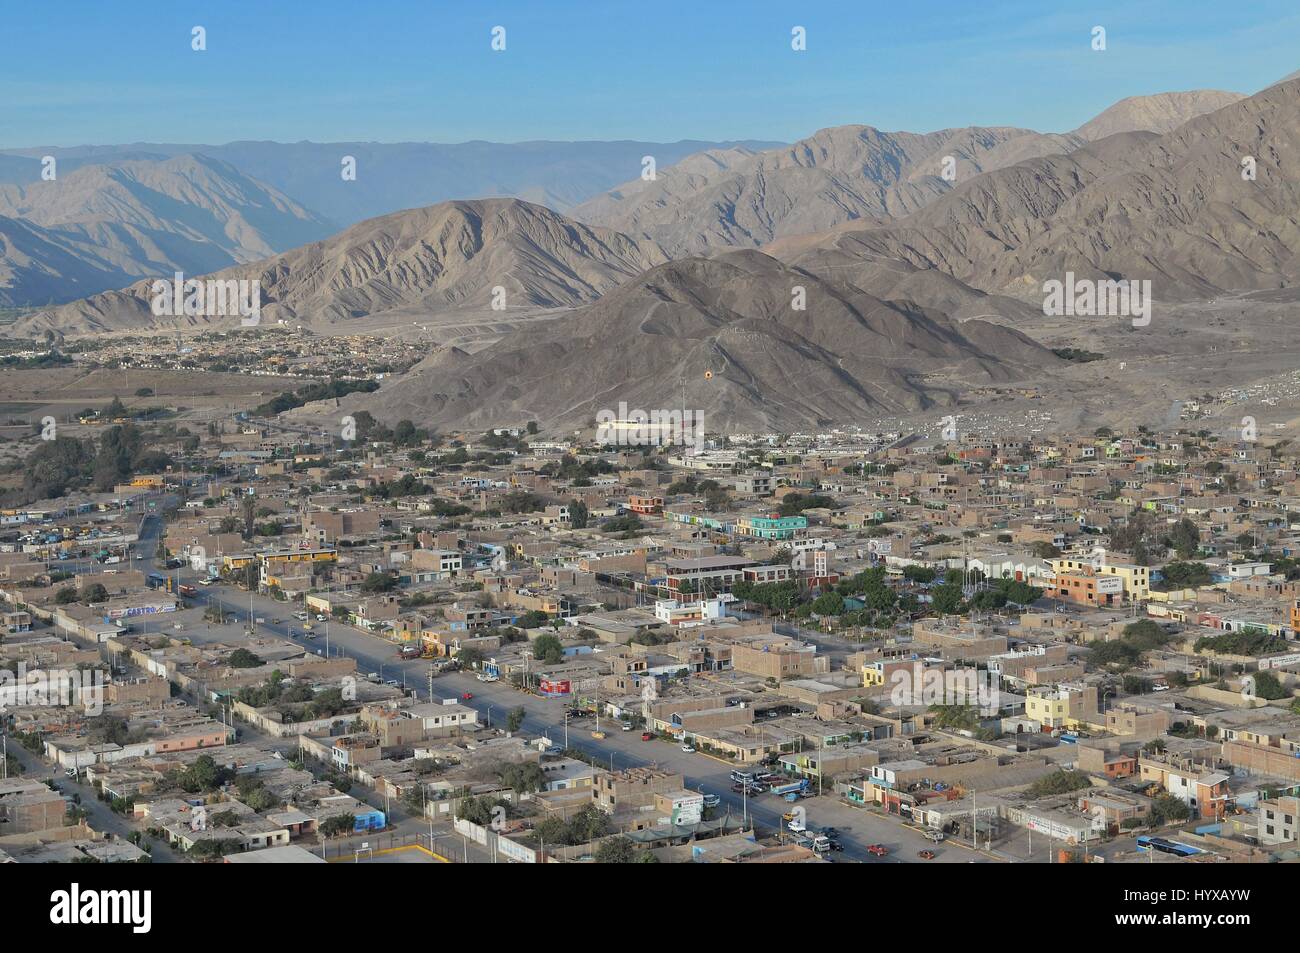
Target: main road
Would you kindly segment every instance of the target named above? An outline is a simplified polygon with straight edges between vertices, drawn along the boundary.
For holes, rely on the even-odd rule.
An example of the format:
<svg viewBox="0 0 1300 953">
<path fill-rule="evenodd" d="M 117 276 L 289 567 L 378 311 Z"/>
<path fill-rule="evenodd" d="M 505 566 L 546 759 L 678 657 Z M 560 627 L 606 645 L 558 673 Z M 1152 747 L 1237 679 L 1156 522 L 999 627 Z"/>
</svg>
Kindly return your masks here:
<svg viewBox="0 0 1300 953">
<path fill-rule="evenodd" d="M 565 699 L 549 699 L 517 691 L 505 681 L 484 684 L 465 671 L 434 676 L 433 699 L 453 698 L 476 709 L 485 724 L 503 725 L 510 709 L 523 708 L 522 732 L 548 738 L 555 744 L 581 752 L 594 763 L 614 770 L 629 767 L 652 766 L 682 774 L 688 788 L 719 796 L 723 810 L 776 832 L 783 829 L 782 815 L 791 806 L 771 794 L 750 798 L 733 792 L 730 774 L 735 765 L 703 753 L 684 753 L 676 743 L 641 740 L 639 731 L 622 731 L 614 719 L 601 718 L 601 727 L 609 729 L 603 739 L 592 738 L 595 718 L 565 721 Z M 428 697 L 430 665 L 424 661 L 399 659 L 397 645 L 382 637 L 339 622 L 313 623 L 313 638 L 307 638 L 291 617 L 295 607 L 260 594 L 252 594 L 220 584 L 198 588 L 193 603 L 216 606 L 267 633 L 296 642 L 311 652 L 354 658 L 360 674 L 376 673 L 386 680 L 394 679 L 421 697 Z M 810 828 L 835 827 L 844 850 L 831 858 L 877 863 L 915 861 L 920 850 L 934 849 L 936 862 L 1010 860 L 948 841 L 935 848 L 920 832 L 874 810 L 852 807 L 828 791 L 825 795 L 801 801 Z M 184 582 L 197 582 L 197 575 L 186 569 L 169 573 Z M 866 850 L 872 844 L 883 844 L 891 853 L 880 859 Z M 201 629 L 186 632 L 196 641 L 204 640 Z"/>
</svg>

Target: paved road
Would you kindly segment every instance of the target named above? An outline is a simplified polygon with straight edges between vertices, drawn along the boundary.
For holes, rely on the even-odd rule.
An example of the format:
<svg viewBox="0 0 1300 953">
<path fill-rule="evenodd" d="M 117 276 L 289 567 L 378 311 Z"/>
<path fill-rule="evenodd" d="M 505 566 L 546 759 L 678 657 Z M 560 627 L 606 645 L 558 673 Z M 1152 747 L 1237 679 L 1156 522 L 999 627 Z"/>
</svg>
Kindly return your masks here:
<svg viewBox="0 0 1300 953">
<path fill-rule="evenodd" d="M 113 810 L 104 802 L 99 801 L 93 788 L 86 783 L 68 778 L 41 758 L 33 754 L 11 738 L 7 747 L 10 755 L 16 757 L 22 766 L 22 777 L 41 780 L 54 779 L 58 790 L 64 794 L 80 794 L 79 807 L 86 812 L 89 825 L 95 830 L 107 833 L 125 841 L 131 833 L 141 828 Z M 179 861 L 180 857 L 165 841 L 147 837 L 150 852 L 154 862 L 166 863 Z"/>
<path fill-rule="evenodd" d="M 569 722 L 566 738 L 564 711 L 569 706 L 564 699 L 548 699 L 515 691 L 507 682 L 481 683 L 471 673 L 457 672 L 434 677 L 434 698 L 458 698 L 468 691 L 474 698 L 466 703 L 476 709 L 485 724 L 502 725 L 510 708 L 524 707 L 523 732 L 548 737 L 556 744 L 582 751 L 597 763 L 613 769 L 651 765 L 681 773 L 690 789 L 716 794 L 735 817 L 746 817 L 775 832 L 783 828 L 782 814 L 791 806 L 770 794 L 751 799 L 732 793 L 729 775 L 734 766 L 704 754 L 682 752 L 677 744 L 660 741 L 642 742 L 638 731 L 623 732 L 612 719 L 600 719 L 608 735 L 602 740 L 591 738 L 595 718 Z M 920 833 L 876 811 L 852 807 L 831 794 L 802 801 L 810 827 L 835 826 L 846 849 L 834 860 L 857 860 L 871 863 L 915 861 L 920 850 L 933 847 Z M 427 697 L 429 662 L 398 659 L 396 646 L 384 638 L 337 622 L 330 622 L 328 653 L 355 658 L 360 673 L 376 672 L 409 686 L 421 697 Z M 326 652 L 325 625 L 314 623 L 318 639 L 303 639 L 300 624 L 291 620 L 292 607 L 260 595 L 253 595 L 253 616 L 267 621 L 257 628 L 292 640 L 313 651 Z M 195 602 L 220 605 L 246 623 L 249 613 L 249 593 L 222 585 L 199 589 Z M 1000 859 L 947 843 L 936 849 L 936 862 L 965 862 Z M 885 844 L 891 852 L 887 858 L 876 858 L 865 850 L 869 844 Z M 196 630 L 186 633 L 197 641 L 203 641 L 206 633 Z M 214 632 L 206 638 L 218 639 L 221 634 Z M 274 624 L 275 617 L 287 620 Z"/>
</svg>

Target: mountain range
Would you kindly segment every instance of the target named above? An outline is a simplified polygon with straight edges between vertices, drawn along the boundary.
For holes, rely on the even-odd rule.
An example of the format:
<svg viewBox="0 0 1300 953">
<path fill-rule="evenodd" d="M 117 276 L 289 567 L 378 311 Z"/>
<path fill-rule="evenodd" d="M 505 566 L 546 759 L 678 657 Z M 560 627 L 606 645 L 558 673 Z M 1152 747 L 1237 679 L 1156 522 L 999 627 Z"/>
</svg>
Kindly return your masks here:
<svg viewBox="0 0 1300 953">
<path fill-rule="evenodd" d="M 1061 363 L 1055 355 L 1017 331 L 975 319 L 961 323 L 912 305 L 881 300 L 838 276 L 790 266 L 753 249 L 663 263 L 570 315 L 514 334 L 471 356 L 451 347 L 429 357 L 399 381 L 367 397 L 359 406 L 386 420 L 405 416 L 438 427 L 477 428 L 536 418 L 555 428 L 588 426 L 603 409 L 617 414 L 620 401 L 634 408 L 683 408 L 703 414 L 710 429 L 794 430 L 891 411 L 912 411 L 953 404 L 960 386 L 1006 382 L 1038 374 Z M 793 288 L 803 288 L 805 308 L 794 307 Z"/>
<path fill-rule="evenodd" d="M 1300 178 L 1287 161 L 1300 150 L 1300 79 L 1249 96 L 1205 90 L 1123 100 L 1071 133 L 1049 134 L 1008 127 L 972 127 L 919 135 L 850 125 L 823 130 L 790 146 L 725 145 L 705 148 L 577 205 L 570 215 L 514 198 L 453 201 L 369 218 L 327 238 L 221 270 L 216 276 L 259 280 L 265 320 L 296 321 L 327 331 L 385 315 L 402 324 L 443 313 L 468 313 L 508 336 L 475 352 L 442 345 L 411 372 L 356 402 L 378 416 L 418 418 L 440 426 L 487 426 L 538 418 L 553 426 L 581 425 L 621 402 L 658 409 L 682 404 L 731 429 L 786 429 L 951 406 L 966 388 L 1033 379 L 1058 367 L 1058 357 L 1021 333 L 1042 318 L 1043 282 L 1051 278 L 1150 279 L 1157 299 L 1192 302 L 1236 291 L 1277 291 L 1297 282 Z M 75 170 L 96 202 L 35 201 L 30 188 L 12 192 L 0 229 L 7 265 L 55 286 L 79 253 L 66 230 L 88 228 L 118 194 L 117 181 L 93 164 Z M 193 324 L 197 319 L 157 319 L 149 308 L 149 280 L 22 317 L 15 333 L 81 334 Z M 206 244 L 234 258 L 294 227 L 314 228 L 321 219 L 254 180 L 242 185 L 276 215 L 234 216 L 210 194 L 226 194 L 205 178 Z M 495 292 L 504 291 L 506 311 L 544 311 L 546 323 L 512 324 L 491 310 Z M 167 237 L 184 232 L 182 215 L 131 223 Z M 234 173 L 207 156 L 173 160 Z M 88 259 L 104 275 L 128 257 Z M 130 158 L 110 167 L 147 178 Z M 806 311 L 791 306 L 796 287 L 806 292 Z"/>
<path fill-rule="evenodd" d="M 331 234 L 334 226 L 275 189 L 249 177 L 227 163 L 200 155 L 183 155 L 161 161 L 127 159 L 108 164 L 57 168 L 55 180 L 0 185 L 0 306 L 12 307 L 47 301 L 63 301 L 122 286 L 145 277 L 171 276 L 176 271 L 197 275 L 256 260 Z"/>
<path fill-rule="evenodd" d="M 905 220 L 835 231 L 816 245 L 836 249 L 846 260 L 904 260 L 922 269 L 936 269 L 982 290 L 1041 300 L 1043 280 L 1074 274 L 1077 278 L 1151 280 L 1156 299 L 1201 300 L 1230 291 L 1260 291 L 1290 287 L 1300 276 L 1296 253 L 1300 248 L 1300 172 L 1288 159 L 1300 149 L 1300 80 L 1292 80 L 1191 120 L 1169 133 L 1127 132 L 1096 141 L 1066 154 L 1041 157 L 970 179 Z"/>
<path fill-rule="evenodd" d="M 258 280 L 262 297 L 262 321 L 295 321 L 322 328 L 352 318 L 409 310 L 417 314 L 468 306 L 491 314 L 494 288 L 502 288 L 504 310 L 570 307 L 594 300 L 628 278 L 667 259 L 654 243 L 635 241 L 619 233 L 574 222 L 546 208 L 510 198 L 445 203 L 396 213 L 362 222 L 328 238 L 249 265 L 223 269 L 212 278 Z M 25 329 L 66 333 L 161 330 L 239 318 L 157 317 L 152 311 L 151 279 L 117 291 L 108 292 L 43 311 L 20 322 Z"/>
</svg>

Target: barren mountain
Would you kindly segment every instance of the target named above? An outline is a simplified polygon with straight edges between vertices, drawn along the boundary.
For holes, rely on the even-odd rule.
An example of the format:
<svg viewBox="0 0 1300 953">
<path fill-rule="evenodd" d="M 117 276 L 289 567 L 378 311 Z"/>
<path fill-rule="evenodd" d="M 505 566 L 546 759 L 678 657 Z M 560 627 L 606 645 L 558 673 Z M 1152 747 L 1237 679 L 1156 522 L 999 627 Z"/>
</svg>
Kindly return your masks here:
<svg viewBox="0 0 1300 953">
<path fill-rule="evenodd" d="M 1292 286 L 1300 277 L 1296 251 L 1300 246 L 1300 173 L 1288 159 L 1300 150 L 1300 81 L 1291 81 L 1199 117 L 1166 134 L 1130 133 L 1109 137 L 1065 155 L 1045 156 L 974 178 L 903 221 L 859 230 L 843 229 L 826 236 L 822 246 L 850 259 L 903 259 L 921 268 L 936 268 L 982 290 L 1042 299 L 1042 282 L 1072 272 L 1079 278 L 1151 279 L 1156 297 L 1183 300 L 1211 297 L 1226 290 L 1266 290 Z M 1254 159 L 1255 178 L 1246 177 L 1242 161 Z"/>
<path fill-rule="evenodd" d="M 88 241 L 80 234 L 45 229 L 20 219 L 0 217 L 0 307 L 18 307 L 89 295 L 131 279 L 124 277 L 119 261 L 112 254 Z"/>
<path fill-rule="evenodd" d="M 793 268 L 755 250 L 674 261 L 654 268 L 596 302 L 539 329 L 520 331 L 471 356 L 452 348 L 429 358 L 407 375 L 364 399 L 358 405 L 387 420 L 407 417 L 434 425 L 476 428 L 538 419 L 556 427 L 583 426 L 605 408 L 617 414 L 620 402 L 647 410 L 685 407 L 704 412 L 707 428 L 719 430 L 786 429 L 858 420 L 873 414 L 948 405 L 965 385 L 1021 379 L 1058 365 L 1056 356 L 1017 332 L 979 320 L 957 324 L 940 314 L 877 299 L 844 280 Z M 792 290 L 805 288 L 806 310 L 792 308 Z"/>
<path fill-rule="evenodd" d="M 1173 130 L 1189 120 L 1224 107 L 1245 98 L 1243 94 L 1214 90 L 1194 90 L 1183 92 L 1171 92 L 1152 95 L 1129 97 L 1119 101 L 1086 123 L 1074 130 L 1072 134 L 1086 140 L 1095 140 L 1122 132 L 1147 131 L 1162 134 Z"/>
<path fill-rule="evenodd" d="M 675 256 L 719 247 L 758 246 L 779 237 L 823 231 L 847 221 L 900 218 L 922 207 L 971 176 L 1037 156 L 1067 151 L 1083 141 L 1076 138 L 1005 127 L 952 129 L 924 135 L 903 132 L 889 133 L 867 126 L 844 126 L 825 129 L 793 145 L 751 154 L 735 150 L 700 155 L 658 172 L 654 182 L 632 181 L 573 210 L 575 217 L 656 241 Z M 944 162 L 951 156 L 951 177 L 944 178 Z"/>
<path fill-rule="evenodd" d="M 37 268 L 25 261 L 24 243 L 11 235 L 0 263 L 0 300 L 13 305 L 61 301 L 123 285 L 147 276 L 203 273 L 261 258 L 327 235 L 332 226 L 279 192 L 241 173 L 230 165 L 203 156 L 187 155 L 161 161 L 133 160 L 61 170 L 56 180 L 0 185 L 0 216 L 23 220 L 33 226 L 28 237 L 62 249 L 60 256 L 36 256 Z"/>
<path fill-rule="evenodd" d="M 210 278 L 260 280 L 263 321 L 294 320 L 318 326 L 400 309 L 429 313 L 460 307 L 489 308 L 495 286 L 503 288 L 505 310 L 566 307 L 591 301 L 628 278 L 666 259 L 653 243 L 637 242 L 613 231 L 581 225 L 545 208 L 508 198 L 448 203 L 400 212 L 363 222 L 329 238 L 250 265 L 226 269 Z M 72 335 L 121 328 L 148 329 L 238 320 L 229 318 L 156 318 L 151 311 L 151 280 L 36 314 L 20 323 L 18 331 L 53 329 Z"/>
<path fill-rule="evenodd" d="M 58 157 L 60 169 L 88 162 L 113 163 L 134 156 L 168 157 L 196 152 L 227 163 L 289 195 L 328 218 L 339 229 L 392 212 L 450 201 L 488 197 L 515 197 L 545 205 L 562 212 L 638 173 L 643 156 L 654 155 L 662 168 L 702 150 L 734 147 L 768 148 L 778 144 L 772 141 L 716 142 L 689 140 L 668 143 L 623 140 L 619 141 L 539 141 L 508 143 L 477 141 L 458 143 L 297 142 L 241 141 L 217 145 L 140 143 L 102 146 L 24 148 L 7 151 L 32 163 L 44 153 Z M 345 181 L 339 173 L 344 156 L 356 159 L 357 178 Z M 0 156 L 0 182 L 6 181 L 5 156 Z"/>
</svg>

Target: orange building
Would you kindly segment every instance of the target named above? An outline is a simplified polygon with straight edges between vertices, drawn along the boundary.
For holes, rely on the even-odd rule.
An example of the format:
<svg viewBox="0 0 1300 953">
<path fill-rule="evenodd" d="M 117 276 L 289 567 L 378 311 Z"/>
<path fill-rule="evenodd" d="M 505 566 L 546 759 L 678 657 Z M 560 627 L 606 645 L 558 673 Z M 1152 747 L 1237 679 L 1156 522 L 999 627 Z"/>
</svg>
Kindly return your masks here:
<svg viewBox="0 0 1300 953">
<path fill-rule="evenodd" d="M 1069 601 L 1082 605 L 1107 607 L 1120 605 L 1123 600 L 1123 579 L 1118 576 L 1098 574 L 1085 571 L 1056 573 L 1048 593 L 1052 597 Z"/>
</svg>

